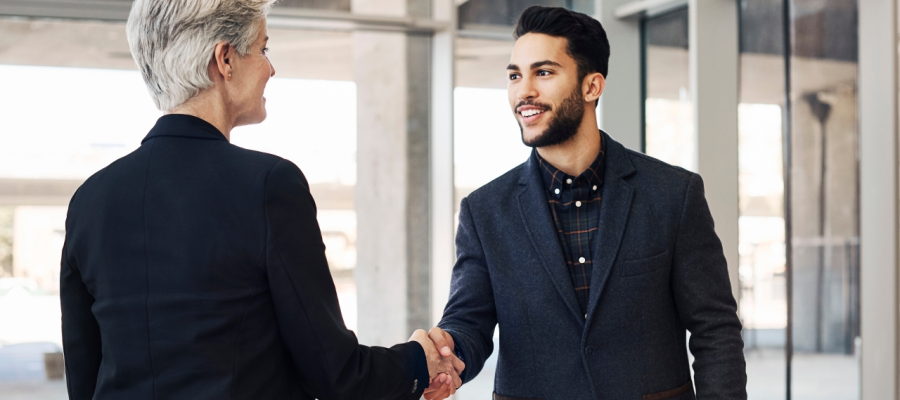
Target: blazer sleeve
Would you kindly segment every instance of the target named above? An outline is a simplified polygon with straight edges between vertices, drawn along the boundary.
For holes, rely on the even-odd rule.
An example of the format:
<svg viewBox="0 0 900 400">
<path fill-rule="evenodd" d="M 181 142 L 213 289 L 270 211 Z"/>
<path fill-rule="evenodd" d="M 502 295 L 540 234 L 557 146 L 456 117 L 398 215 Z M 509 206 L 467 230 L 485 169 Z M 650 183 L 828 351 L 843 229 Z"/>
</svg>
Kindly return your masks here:
<svg viewBox="0 0 900 400">
<path fill-rule="evenodd" d="M 62 334 L 66 380 L 69 398 L 73 400 L 88 400 L 93 399 L 102 356 L 101 349 L 101 341 L 99 325 L 92 312 L 92 306 L 95 300 L 88 290 L 82 279 L 80 272 L 67 257 L 68 239 L 62 251 L 60 277 L 60 296 L 62 321 Z"/>
<path fill-rule="evenodd" d="M 453 337 L 455 347 L 461 354 L 466 365 L 461 378 L 465 382 L 469 382 L 476 377 L 493 351 L 493 335 L 497 322 L 496 312 L 491 281 L 481 241 L 478 235 L 467 199 L 461 201 L 458 232 L 456 240 L 457 252 L 457 259 L 452 272 L 450 296 L 442 318 L 438 326 Z"/>
<path fill-rule="evenodd" d="M 417 342 L 403 343 L 390 348 L 364 346 L 359 344 L 355 334 L 345 327 L 335 289 L 325 256 L 325 248 L 316 218 L 316 207 L 303 173 L 292 163 L 281 159 L 271 170 L 267 179 L 265 204 L 267 221 L 266 267 L 279 330 L 296 368 L 302 385 L 307 392 L 320 400 L 343 399 L 419 399 L 430 381 L 424 351 Z"/>
<path fill-rule="evenodd" d="M 673 258 L 671 282 L 675 302 L 682 322 L 691 333 L 689 347 L 695 358 L 693 365 L 697 399 L 746 399 L 746 370 L 741 332 L 742 327 L 737 315 L 737 306 L 731 290 L 726 261 L 720 241 L 714 230 L 714 222 L 704 195 L 703 182 L 699 175 L 693 174 L 687 187 Z"/>
</svg>

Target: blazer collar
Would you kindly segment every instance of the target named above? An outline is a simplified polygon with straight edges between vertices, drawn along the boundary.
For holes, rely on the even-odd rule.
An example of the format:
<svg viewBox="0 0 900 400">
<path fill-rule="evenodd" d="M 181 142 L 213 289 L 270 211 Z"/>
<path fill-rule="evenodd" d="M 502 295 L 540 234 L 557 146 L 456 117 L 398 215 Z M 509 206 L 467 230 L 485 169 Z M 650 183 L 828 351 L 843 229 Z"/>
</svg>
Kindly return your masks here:
<svg viewBox="0 0 900 400">
<path fill-rule="evenodd" d="M 554 222 L 552 218 L 542 178 L 538 159 L 533 154 L 527 161 L 521 175 L 520 182 L 521 189 L 517 197 L 521 219 L 532 245 L 533 254 L 537 256 L 559 294 L 577 322 L 583 324 L 584 318 L 577 301 L 567 269 L 563 252 L 557 236 Z"/>
<path fill-rule="evenodd" d="M 593 250 L 597 253 L 593 274 L 587 314 L 593 315 L 593 311 L 604 288 L 620 245 L 628 217 L 633 196 L 633 190 L 624 179 L 636 171 L 625 148 L 605 133 L 601 131 L 606 144 L 606 168 L 604 176 L 603 201 L 601 205 L 599 247 Z M 530 237 L 533 248 L 567 307 L 578 322 L 583 324 L 587 322 L 580 310 L 569 275 L 566 269 L 565 261 L 548 205 L 539 164 L 536 157 L 529 157 L 520 176 L 519 184 L 522 188 L 518 197 L 521 218 Z"/>
<path fill-rule="evenodd" d="M 145 142 L 156 137 L 164 136 L 227 141 L 226 137 L 216 128 L 205 120 L 193 116 L 182 114 L 170 114 L 160 117 L 155 125 L 141 143 Z"/>
<path fill-rule="evenodd" d="M 600 133 L 605 141 L 604 145 L 606 154 L 604 180 L 611 176 L 618 178 L 624 178 L 633 174 L 636 170 L 627 154 L 627 150 L 621 144 L 614 140 L 605 132 L 600 129 Z M 520 176 L 519 184 L 526 186 L 533 182 L 540 186 L 542 183 L 540 172 L 540 166 L 537 159 L 532 155 L 527 160 L 525 164 L 525 168 Z M 534 182 L 534 177 L 538 177 L 538 182 Z"/>
<path fill-rule="evenodd" d="M 591 284 L 588 302 L 588 325 L 595 314 L 596 309 L 609 277 L 622 242 L 629 217 L 635 190 L 625 179 L 636 171 L 624 146 L 612 140 L 607 135 L 603 137 L 608 140 L 607 154 L 608 160 L 599 218 L 598 240 L 592 256 L 594 260 Z"/>
</svg>

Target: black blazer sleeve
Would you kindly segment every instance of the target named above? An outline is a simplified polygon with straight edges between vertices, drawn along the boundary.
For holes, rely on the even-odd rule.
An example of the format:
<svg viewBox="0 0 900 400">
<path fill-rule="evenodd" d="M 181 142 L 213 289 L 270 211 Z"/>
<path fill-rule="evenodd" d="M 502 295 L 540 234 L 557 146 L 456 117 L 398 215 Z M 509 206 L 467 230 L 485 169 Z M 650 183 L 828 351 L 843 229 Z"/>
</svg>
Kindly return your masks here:
<svg viewBox="0 0 900 400">
<path fill-rule="evenodd" d="M 704 195 L 703 182 L 699 175 L 693 174 L 687 189 L 676 243 L 671 275 L 673 296 L 682 322 L 691 333 L 689 347 L 695 358 L 693 365 L 698 399 L 746 399 L 746 378 L 740 322 L 737 316 L 737 306 L 732 294 L 726 263 L 721 243 L 715 232 L 713 220 Z"/>
<path fill-rule="evenodd" d="M 438 326 L 448 332 L 453 338 L 455 347 L 462 353 L 466 367 L 461 377 L 467 383 L 476 377 L 493 351 L 493 335 L 497 322 L 497 317 L 491 281 L 481 241 L 476 230 L 467 199 L 463 199 L 460 208 L 459 224 L 456 241 L 458 258 L 452 272 L 450 296 L 441 321 Z"/>
<path fill-rule="evenodd" d="M 101 341 L 99 325 L 92 312 L 91 308 L 94 303 L 94 299 L 83 282 L 79 271 L 69 260 L 67 254 L 67 247 L 65 244 L 62 253 L 60 280 L 60 295 L 62 318 L 62 336 L 65 355 L 65 369 L 69 398 L 73 400 L 88 400 L 93 398 L 100 366 L 101 356 Z"/>
<path fill-rule="evenodd" d="M 275 165 L 267 177 L 265 203 L 267 224 L 266 267 L 278 325 L 283 340 L 293 360 L 305 390 L 318 399 L 418 399 L 429 384 L 429 376 L 423 348 L 416 342 L 400 344 L 390 348 L 360 346 L 354 333 L 345 328 L 335 289 L 325 256 L 325 249 L 316 217 L 316 207 L 305 178 L 299 169 L 292 163 L 282 160 Z"/>
</svg>

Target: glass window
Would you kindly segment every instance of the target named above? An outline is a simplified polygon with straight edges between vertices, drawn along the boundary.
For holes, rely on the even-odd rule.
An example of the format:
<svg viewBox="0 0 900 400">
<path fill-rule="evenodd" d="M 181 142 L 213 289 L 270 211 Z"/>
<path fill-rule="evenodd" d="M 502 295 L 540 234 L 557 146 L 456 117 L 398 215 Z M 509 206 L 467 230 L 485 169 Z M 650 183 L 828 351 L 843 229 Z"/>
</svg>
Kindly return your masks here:
<svg viewBox="0 0 900 400">
<path fill-rule="evenodd" d="M 688 38 L 688 10 L 683 8 L 667 14 L 643 20 L 643 30 L 645 69 L 645 129 L 644 144 L 646 154 L 673 165 L 696 171 L 697 167 L 697 151 L 696 136 L 693 126 L 692 106 L 689 89 Z"/>
<path fill-rule="evenodd" d="M 786 331 L 788 324 L 784 204 L 783 129 L 785 118 L 785 96 L 782 0 L 741 1 L 740 103 L 738 107 L 739 200 L 739 274 L 741 289 L 739 303 L 740 316 L 743 321 L 749 397 L 761 399 L 784 399 L 787 395 Z"/>
<path fill-rule="evenodd" d="M 796 399 L 859 398 L 858 338 L 859 334 L 858 140 L 856 106 L 856 47 L 857 39 L 856 4 L 853 0 L 825 2 L 801 0 L 790 1 L 790 70 L 785 71 L 783 4 L 782 0 L 748 1 L 741 2 L 741 103 L 739 107 L 740 205 L 740 240 L 741 314 L 745 327 L 750 398 L 786 398 L 787 367 L 785 351 L 790 351 L 790 394 Z M 788 166 L 789 221 L 785 221 L 784 165 Z M 792 332 L 790 349 L 786 344 L 787 327 Z M 785 139 L 786 121 L 790 121 L 789 134 Z M 788 154 L 790 164 L 779 162 Z M 784 83 L 787 72 L 790 88 Z M 788 145 L 786 154 L 782 142 Z M 789 320 L 788 305 L 792 308 Z"/>
<path fill-rule="evenodd" d="M 590 15 L 594 14 L 594 0 L 530 0 L 526 1 L 518 0 L 468 0 L 458 7 L 459 28 L 467 30 L 481 30 L 501 32 L 512 32 L 509 28 L 513 26 L 521 13 L 527 8 L 533 5 L 540 5 L 550 7 L 562 7 Z"/>
<path fill-rule="evenodd" d="M 791 91 L 790 186 L 792 269 L 792 324 L 793 353 L 791 391 L 795 399 L 812 399 L 827 394 L 835 398 L 859 398 L 859 364 L 857 346 L 859 334 L 859 192 L 857 90 L 858 69 L 857 64 L 857 2 L 853 0 L 836 0 L 825 2 L 810 0 L 792 0 L 790 79 Z"/>
</svg>

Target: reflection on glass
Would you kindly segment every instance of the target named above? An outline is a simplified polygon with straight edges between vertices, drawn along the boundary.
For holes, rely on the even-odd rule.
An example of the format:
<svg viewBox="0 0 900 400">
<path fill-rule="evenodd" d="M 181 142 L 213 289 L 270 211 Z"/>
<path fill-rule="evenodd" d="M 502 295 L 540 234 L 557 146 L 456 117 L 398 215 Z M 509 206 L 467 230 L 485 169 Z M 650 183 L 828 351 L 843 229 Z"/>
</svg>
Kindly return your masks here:
<svg viewBox="0 0 900 400">
<path fill-rule="evenodd" d="M 852 0 L 793 0 L 791 18 L 792 149 L 791 187 L 793 266 L 792 326 L 793 338 L 792 394 L 795 399 L 859 399 L 859 367 L 856 344 L 859 333 L 859 233 L 857 80 L 857 2 Z"/>
<path fill-rule="evenodd" d="M 857 49 L 856 1 L 850 0 L 823 1 L 791 0 L 790 44 L 790 117 L 791 237 L 786 238 L 776 219 L 784 219 L 772 206 L 785 197 L 777 188 L 782 182 L 775 152 L 782 152 L 776 136 L 781 136 L 786 95 L 782 0 L 745 1 L 741 2 L 741 97 L 740 116 L 741 260 L 740 270 L 742 287 L 741 314 L 745 324 L 750 398 L 784 398 L 788 390 L 780 384 L 786 380 L 784 356 L 773 350 L 785 348 L 783 328 L 789 324 L 792 330 L 791 397 L 797 399 L 859 399 L 859 364 L 858 357 L 859 313 L 858 161 L 856 101 Z M 791 262 L 791 299 L 787 299 L 784 283 L 785 239 L 789 239 L 793 256 Z M 792 303 L 792 320 L 786 321 L 786 300 Z"/>
<path fill-rule="evenodd" d="M 746 0 L 741 2 L 740 103 L 738 107 L 739 129 L 739 274 L 741 289 L 739 309 L 744 328 L 745 352 L 747 366 L 749 398 L 767 400 L 785 399 L 787 395 L 786 329 L 788 324 L 784 200 L 783 132 L 785 99 L 782 0 Z"/>
<path fill-rule="evenodd" d="M 692 105 L 689 90 L 688 29 L 687 21 L 688 15 L 686 8 L 664 15 L 645 20 L 643 27 L 646 75 L 645 124 L 645 150 L 646 154 L 673 165 L 696 171 L 697 147 L 693 123 Z"/>
</svg>

